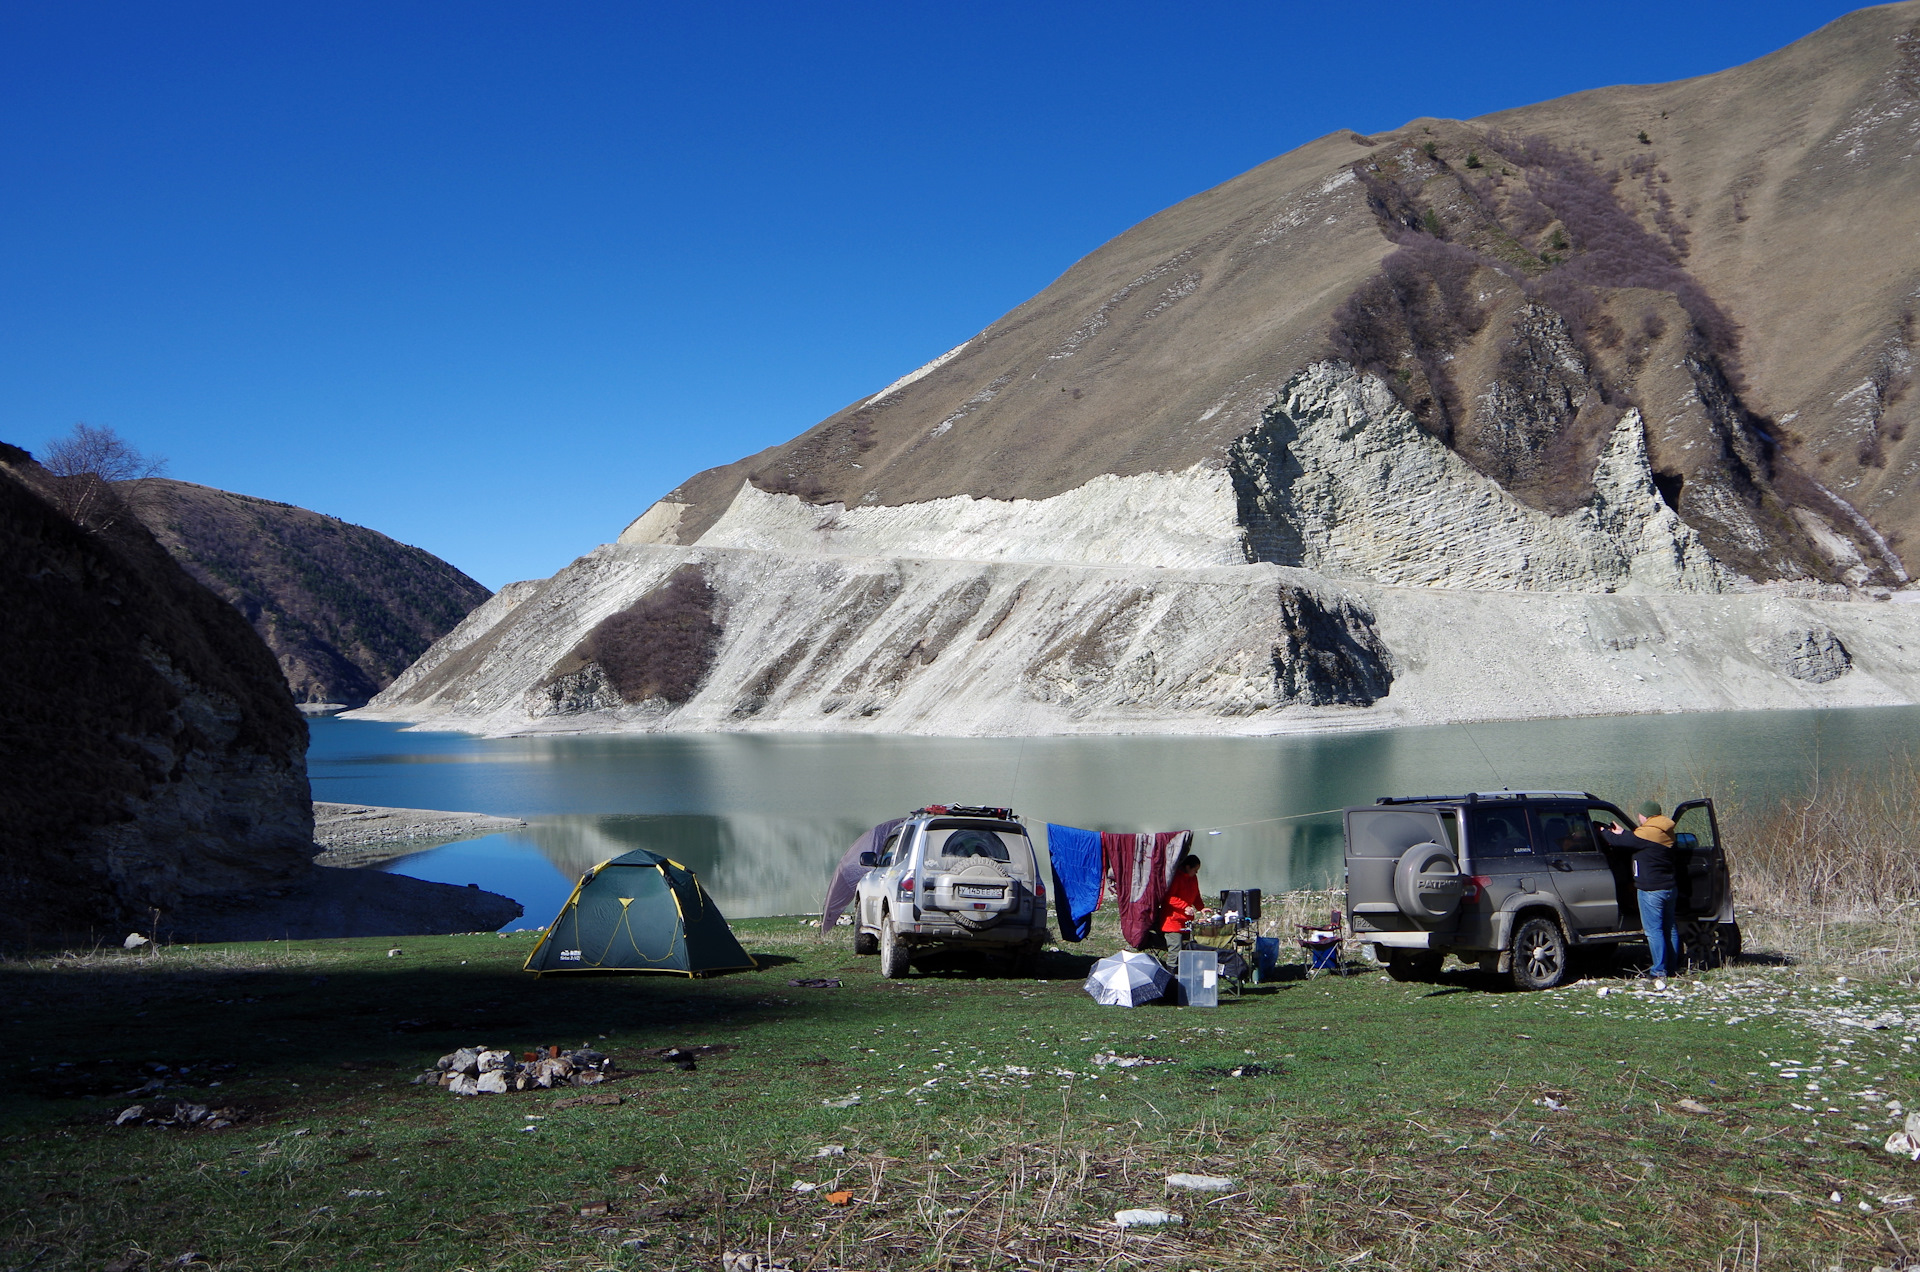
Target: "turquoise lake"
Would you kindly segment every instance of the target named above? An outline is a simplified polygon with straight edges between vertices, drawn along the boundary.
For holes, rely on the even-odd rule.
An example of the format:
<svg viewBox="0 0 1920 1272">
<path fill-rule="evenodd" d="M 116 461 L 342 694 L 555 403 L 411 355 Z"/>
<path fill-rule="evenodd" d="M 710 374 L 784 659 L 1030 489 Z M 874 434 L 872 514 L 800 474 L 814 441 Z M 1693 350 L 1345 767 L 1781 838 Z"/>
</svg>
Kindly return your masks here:
<svg viewBox="0 0 1920 1272">
<path fill-rule="evenodd" d="M 1339 808 L 1381 796 L 1511 788 L 1587 790 L 1623 805 L 1653 796 L 1668 803 L 1700 793 L 1751 806 L 1803 790 L 1815 771 L 1872 771 L 1907 753 L 1920 729 L 1920 706 L 1872 709 L 1611 717 L 1258 738 L 1131 737 L 974 739 L 782 734 L 582 735 L 486 739 L 452 733 L 409 732 L 397 724 L 314 719 L 308 766 L 317 800 L 489 813 L 526 819 L 528 829 L 428 850 L 377 867 L 429 880 L 480 886 L 520 900 L 527 915 L 508 927 L 544 925 L 588 866 L 639 846 L 661 851 L 693 867 L 727 913 L 740 917 L 818 912 L 830 868 L 862 829 L 926 803 L 1006 804 L 1026 818 L 1042 845 L 1046 821 L 1101 830 L 1195 829 L 1206 888 L 1258 887 L 1270 890 L 1328 885 L 1340 872 Z"/>
</svg>

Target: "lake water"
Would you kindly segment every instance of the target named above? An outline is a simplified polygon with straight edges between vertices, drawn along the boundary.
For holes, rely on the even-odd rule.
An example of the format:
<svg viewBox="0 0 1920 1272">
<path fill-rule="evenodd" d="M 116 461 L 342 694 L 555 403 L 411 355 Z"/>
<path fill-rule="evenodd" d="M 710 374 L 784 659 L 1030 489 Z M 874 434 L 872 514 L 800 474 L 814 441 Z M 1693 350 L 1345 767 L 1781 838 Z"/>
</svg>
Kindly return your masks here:
<svg viewBox="0 0 1920 1272">
<path fill-rule="evenodd" d="M 560 736 L 490 739 L 339 719 L 313 720 L 309 763 L 314 799 L 523 817 L 529 828 L 414 854 L 379 867 L 433 881 L 478 885 L 520 900 L 527 914 L 509 927 L 547 923 L 587 867 L 640 846 L 691 865 L 728 915 L 817 914 L 829 872 L 864 828 L 930 802 L 1007 805 L 1026 817 L 1043 847 L 1046 821 L 1101 830 L 1195 829 L 1205 888 L 1256 887 L 1272 890 L 1329 885 L 1341 869 L 1339 808 L 1387 794 L 1433 794 L 1504 788 L 1588 790 L 1628 807 L 1650 796 L 1671 803 L 1700 792 L 1752 805 L 1803 789 L 1814 771 L 1872 770 L 1907 752 L 1920 727 L 1920 707 L 1615 717 L 1262 738 L 1155 737 L 964 739 L 791 734 Z"/>
</svg>

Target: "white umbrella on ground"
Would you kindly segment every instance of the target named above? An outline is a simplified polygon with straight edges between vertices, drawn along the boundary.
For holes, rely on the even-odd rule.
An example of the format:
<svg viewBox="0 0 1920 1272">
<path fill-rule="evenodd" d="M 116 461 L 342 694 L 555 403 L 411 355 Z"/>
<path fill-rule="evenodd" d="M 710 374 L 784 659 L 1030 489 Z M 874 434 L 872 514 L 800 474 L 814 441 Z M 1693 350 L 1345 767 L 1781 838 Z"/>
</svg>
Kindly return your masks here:
<svg viewBox="0 0 1920 1272">
<path fill-rule="evenodd" d="M 1083 987 L 1098 1004 L 1131 1007 L 1160 998 L 1173 978 L 1158 961 L 1144 953 L 1125 951 L 1104 958 L 1095 964 Z"/>
</svg>

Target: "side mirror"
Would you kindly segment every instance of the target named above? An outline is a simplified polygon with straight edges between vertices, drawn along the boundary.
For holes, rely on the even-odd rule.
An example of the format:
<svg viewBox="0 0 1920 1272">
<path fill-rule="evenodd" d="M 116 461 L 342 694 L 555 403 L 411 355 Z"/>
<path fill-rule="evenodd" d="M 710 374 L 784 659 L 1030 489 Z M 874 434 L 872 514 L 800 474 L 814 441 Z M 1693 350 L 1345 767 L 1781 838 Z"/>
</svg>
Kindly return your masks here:
<svg viewBox="0 0 1920 1272">
<path fill-rule="evenodd" d="M 867 851 L 860 854 L 859 862 L 862 866 L 868 868 L 876 868 L 879 864 L 879 857 L 877 853 L 871 851 Z"/>
</svg>

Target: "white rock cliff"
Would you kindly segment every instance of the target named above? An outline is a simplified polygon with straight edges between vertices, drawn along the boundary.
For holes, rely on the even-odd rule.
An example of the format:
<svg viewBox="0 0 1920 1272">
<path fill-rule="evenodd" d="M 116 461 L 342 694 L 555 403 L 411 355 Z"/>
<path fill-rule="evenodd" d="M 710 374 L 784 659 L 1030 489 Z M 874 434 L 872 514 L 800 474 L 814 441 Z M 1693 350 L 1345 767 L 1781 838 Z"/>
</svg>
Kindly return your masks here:
<svg viewBox="0 0 1920 1272">
<path fill-rule="evenodd" d="M 1559 715 L 1920 701 L 1920 606 L 1803 598 L 1753 586 L 1713 559 L 1655 489 L 1639 414 L 1628 411 L 1604 443 L 1587 502 L 1557 518 L 1524 505 L 1424 432 L 1381 385 L 1337 363 L 1318 363 L 1281 386 L 1259 425 L 1210 468 L 1094 480 L 1053 499 L 997 501 L 958 497 L 892 507 L 817 506 L 749 486 L 694 545 L 657 542 L 677 513 L 659 508 L 550 579 L 503 588 L 359 715 L 495 733 L 541 730 L 849 730 L 959 735 L 1136 731 L 1253 733 Z M 722 634 L 699 690 L 685 703 L 623 702 L 593 664 L 555 674 L 595 627 L 692 563 L 715 591 Z"/>
</svg>

